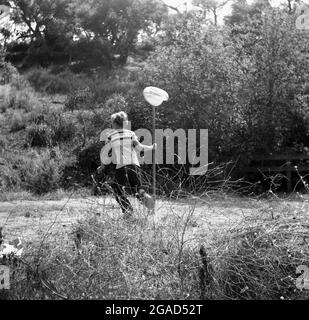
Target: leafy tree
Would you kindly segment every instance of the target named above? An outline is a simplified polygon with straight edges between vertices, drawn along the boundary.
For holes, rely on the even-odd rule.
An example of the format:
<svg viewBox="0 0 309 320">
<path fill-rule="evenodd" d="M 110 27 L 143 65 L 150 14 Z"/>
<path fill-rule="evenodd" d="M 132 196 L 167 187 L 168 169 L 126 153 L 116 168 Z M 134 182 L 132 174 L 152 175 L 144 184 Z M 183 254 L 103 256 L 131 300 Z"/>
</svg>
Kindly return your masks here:
<svg viewBox="0 0 309 320">
<path fill-rule="evenodd" d="M 269 8 L 262 6 L 244 22 L 218 30 L 206 25 L 203 17 L 177 16 L 176 23 L 165 32 L 168 36 L 169 40 L 162 44 L 149 59 L 144 83 L 161 87 L 168 91 L 171 98 L 164 108 L 158 110 L 158 126 L 175 128 L 209 128 L 210 159 L 226 159 L 239 154 L 251 154 L 255 152 L 270 152 L 283 151 L 300 143 L 309 145 L 308 122 L 305 116 L 308 109 L 308 100 L 305 95 L 308 84 L 308 64 L 301 53 L 302 48 L 308 46 L 308 40 L 295 30 L 295 17 L 282 10 Z"/>
<path fill-rule="evenodd" d="M 205 13 L 205 17 L 207 12 L 211 12 L 213 14 L 214 22 L 214 23 L 217 27 L 218 19 L 218 11 L 224 7 L 230 0 L 194 0 L 193 3 L 194 5 L 199 7 L 203 9 Z"/>
<path fill-rule="evenodd" d="M 36 60 L 42 65 L 47 65 L 52 60 L 62 60 L 66 58 L 67 48 L 70 44 L 74 30 L 74 15 L 71 9 L 73 0 L 45 0 L 41 1 L 23 0 L 13 0 L 8 2 L 12 10 L 11 19 L 15 25 L 19 26 L 15 32 L 16 39 L 15 43 L 26 43 L 27 53 L 26 57 L 27 61 L 23 61 L 24 64 L 31 63 Z"/>
<path fill-rule="evenodd" d="M 158 28 L 167 12 L 166 6 L 155 0 L 149 0 L 145 1 L 139 0 L 86 0 L 88 1 L 77 0 L 76 5 L 77 15 L 79 19 L 81 27 L 88 35 L 94 39 L 101 39 L 109 42 L 113 49 L 112 53 L 120 55 L 118 60 L 125 63 L 130 51 L 134 49 L 135 42 L 141 29 L 149 31 L 150 27 Z"/>
<path fill-rule="evenodd" d="M 269 8 L 262 14 L 256 14 L 246 23 L 236 26 L 237 33 L 233 32 L 234 26 L 229 33 L 230 44 L 234 49 L 234 57 L 242 73 L 240 80 L 240 89 L 238 94 L 239 112 L 242 124 L 248 137 L 248 147 L 260 152 L 272 152 L 282 150 L 293 145 L 296 141 L 297 137 L 290 134 L 297 124 L 294 119 L 302 117 L 309 105 L 303 101 L 304 88 L 308 80 L 308 64 L 301 53 L 302 48 L 308 46 L 308 39 L 299 34 L 295 27 L 295 18 L 282 10 Z M 307 134 L 301 138 L 305 141 L 309 139 Z M 308 125 L 304 123 L 303 133 Z"/>
<path fill-rule="evenodd" d="M 21 56 L 24 61 L 20 61 L 24 66 L 36 62 L 44 66 L 55 62 L 66 64 L 73 62 L 89 67 L 97 65 L 103 65 L 111 67 L 114 55 L 119 55 L 118 61 L 124 63 L 130 51 L 134 49 L 139 33 L 143 30 L 149 33 L 153 30 L 158 31 L 159 27 L 167 13 L 167 8 L 157 0 L 83 0 L 42 0 L 38 1 L 28 0 L 13 0 L 9 2 L 12 12 L 11 19 L 18 28 L 15 35 L 16 41 L 10 45 L 9 50 L 13 58 L 18 50 L 22 50 L 25 54 Z"/>
<path fill-rule="evenodd" d="M 250 7 L 247 2 L 246 0 L 235 0 L 232 4 L 232 10 L 231 14 L 225 17 L 224 20 L 226 24 L 235 26 L 245 22 L 246 21 L 248 21 Z"/>
<path fill-rule="evenodd" d="M 271 4 L 270 6 L 269 0 L 255 0 L 252 4 L 248 4 L 246 0 L 235 0 L 232 5 L 232 13 L 224 18 L 226 24 L 232 26 L 251 23 L 256 18 L 258 18 L 268 10 L 271 9 Z"/>
<path fill-rule="evenodd" d="M 237 80 L 236 66 L 231 57 L 231 53 L 228 47 L 223 46 L 223 36 L 219 31 L 205 25 L 204 17 L 178 16 L 178 23 L 172 26 L 168 33 L 171 40 L 168 44 L 159 47 L 153 55 L 148 59 L 148 66 L 145 71 L 146 77 L 146 84 L 158 86 L 165 89 L 171 97 L 170 101 L 166 103 L 164 108 L 158 108 L 158 126 L 174 128 L 209 128 L 211 150 L 218 154 L 219 150 L 225 143 L 226 138 L 229 134 L 229 119 L 232 107 L 235 103 L 233 94 L 230 87 Z"/>
</svg>

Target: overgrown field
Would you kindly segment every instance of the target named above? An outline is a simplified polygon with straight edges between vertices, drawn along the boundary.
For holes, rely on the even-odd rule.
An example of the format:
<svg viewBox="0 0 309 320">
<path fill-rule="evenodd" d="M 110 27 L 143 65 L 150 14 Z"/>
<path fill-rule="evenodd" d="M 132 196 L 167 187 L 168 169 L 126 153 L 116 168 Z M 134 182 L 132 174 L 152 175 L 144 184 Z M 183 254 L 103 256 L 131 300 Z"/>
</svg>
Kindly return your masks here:
<svg viewBox="0 0 309 320">
<path fill-rule="evenodd" d="M 3 232 L 5 242 L 20 236 L 24 241 L 25 252 L 21 258 L 2 261 L 11 267 L 11 290 L 4 298 L 11 299 L 287 299 L 308 299 L 308 292 L 299 290 L 296 286 L 296 268 L 301 265 L 309 265 L 308 244 L 309 213 L 308 197 L 300 196 L 288 199 L 270 198 L 266 199 L 242 198 L 218 193 L 204 198 L 190 198 L 174 200 L 158 199 L 156 214 L 151 216 L 135 202 L 136 213 L 133 221 L 124 220 L 115 201 L 111 197 L 64 198 L 60 200 L 30 200 L 2 202 L 0 208 L 0 225 L 4 226 Z"/>
</svg>

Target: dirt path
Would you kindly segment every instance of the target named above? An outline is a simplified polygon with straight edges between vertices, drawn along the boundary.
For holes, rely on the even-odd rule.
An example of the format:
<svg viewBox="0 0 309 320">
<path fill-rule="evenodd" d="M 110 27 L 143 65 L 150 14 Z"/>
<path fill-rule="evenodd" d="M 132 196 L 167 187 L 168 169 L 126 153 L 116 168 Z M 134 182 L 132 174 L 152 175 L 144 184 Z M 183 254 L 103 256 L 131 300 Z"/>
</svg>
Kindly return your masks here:
<svg viewBox="0 0 309 320">
<path fill-rule="evenodd" d="M 121 218 L 122 215 L 118 205 L 114 199 L 110 197 L 87 197 L 87 198 L 51 200 L 30 201 L 26 200 L 6 202 L 0 202 L 0 227 L 4 226 L 4 234 L 7 241 L 20 237 L 27 242 L 32 242 L 39 241 L 48 233 L 61 233 L 68 235 L 71 231 L 72 226 L 78 219 L 82 219 L 87 216 L 100 215 L 109 215 L 115 218 Z M 197 238 L 210 232 L 217 232 L 236 225 L 244 218 L 253 216 L 260 217 L 265 215 L 274 217 L 278 215 L 288 214 L 304 214 L 309 215 L 309 201 L 291 200 L 269 201 L 271 200 L 256 200 L 252 199 L 226 196 L 220 196 L 220 197 L 208 199 L 197 199 L 173 201 L 161 200 L 157 200 L 156 208 L 156 212 L 154 216 L 148 216 L 149 221 L 158 225 L 164 225 L 171 224 L 174 217 L 186 217 L 191 211 L 193 214 L 190 223 L 190 229 L 189 236 Z M 136 217 L 141 218 L 147 217 L 147 213 L 137 200 L 132 199 Z"/>
<path fill-rule="evenodd" d="M 121 212 L 115 200 L 110 197 L 101 198 L 95 197 L 90 197 L 83 199 L 71 199 L 40 201 L 22 201 L 0 202 L 0 226 L 4 227 L 5 238 L 9 240 L 20 236 L 25 241 L 30 242 L 41 239 L 45 233 L 51 230 L 59 232 L 64 232 L 69 231 L 72 224 L 87 215 L 94 215 L 109 214 L 115 217 L 121 217 Z M 154 223 L 161 224 L 166 223 L 167 219 L 174 215 L 181 216 L 187 215 L 190 211 L 194 210 L 192 221 L 190 225 L 193 233 L 198 233 L 208 228 L 216 227 L 222 224 L 225 226 L 237 223 L 242 217 L 249 216 L 263 210 L 264 204 L 252 200 L 236 198 L 222 198 L 218 199 L 206 200 L 201 201 L 200 199 L 188 201 L 167 201 L 157 200 L 156 213 L 152 218 Z M 141 207 L 137 201 L 133 200 L 133 204 L 136 210 L 137 217 L 145 217 L 148 213 Z"/>
<path fill-rule="evenodd" d="M 85 213 L 91 211 L 95 203 L 101 203 L 96 199 L 88 198 L 86 199 L 68 199 L 58 200 L 36 201 L 27 201 L 27 200 L 7 202 L 0 202 L 0 227 L 3 225 L 6 239 L 20 237 L 27 241 L 32 241 L 41 238 L 50 228 L 52 224 L 53 229 L 65 231 L 67 229 L 79 219 L 83 217 Z"/>
</svg>

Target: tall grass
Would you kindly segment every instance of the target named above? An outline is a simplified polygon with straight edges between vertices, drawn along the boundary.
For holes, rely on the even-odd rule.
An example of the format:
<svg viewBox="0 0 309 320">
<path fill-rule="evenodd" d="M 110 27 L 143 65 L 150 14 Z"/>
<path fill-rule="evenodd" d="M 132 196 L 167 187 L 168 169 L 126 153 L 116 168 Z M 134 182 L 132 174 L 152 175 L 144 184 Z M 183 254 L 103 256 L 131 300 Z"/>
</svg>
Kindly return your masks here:
<svg viewBox="0 0 309 320">
<path fill-rule="evenodd" d="M 300 265 L 309 265 L 308 245 L 306 241 L 309 222 L 307 215 L 300 211 L 291 210 L 286 202 L 277 199 L 269 202 L 251 201 L 259 210 L 229 224 L 217 224 L 208 217 L 211 212 L 212 198 L 187 197 L 183 204 L 165 199 L 161 206 L 157 208 L 157 216 L 148 215 L 143 209 L 136 208 L 135 220 L 124 220 L 119 211 L 112 210 L 107 202 L 98 201 L 89 203 L 88 209 L 84 213 L 84 218 L 74 224 L 68 233 L 56 229 L 57 217 L 39 242 L 29 245 L 12 279 L 11 299 L 184 299 L 287 299 L 308 299 L 308 293 L 300 291 L 296 286 L 296 268 Z M 195 211 L 202 205 L 205 211 L 202 216 Z M 184 207 L 184 203 L 192 203 Z"/>
<path fill-rule="evenodd" d="M 37 94 L 29 87 L 21 88 L 19 89 L 11 84 L 7 84 L 0 87 L 0 112 L 4 112 L 8 109 L 22 109 L 28 112 L 34 109 L 40 105 L 40 103 Z"/>
<path fill-rule="evenodd" d="M 11 297 L 19 299 L 26 298 L 43 298 L 96 299 L 175 299 L 196 298 L 198 294 L 198 279 L 191 271 L 198 266 L 193 251 L 183 250 L 179 261 L 179 244 L 168 226 L 157 226 L 156 228 L 145 220 L 135 223 L 126 221 L 119 217 L 113 217 L 106 212 L 102 212 L 101 216 L 88 213 L 88 217 L 74 226 L 70 236 L 61 239 L 59 235 L 48 235 L 53 238 L 53 245 L 50 241 L 42 242 L 35 248 L 29 247 L 28 252 L 23 259 L 34 270 L 34 261 L 39 261 L 36 279 L 41 285 L 38 293 L 38 284 L 22 278 L 22 274 L 25 272 L 25 268 L 20 269 L 13 281 Z M 44 289 L 41 280 L 49 282 L 56 293 Z M 184 266 L 179 274 L 179 262 Z"/>
<path fill-rule="evenodd" d="M 290 215 L 283 217 L 274 218 L 254 217 L 245 220 L 239 225 L 223 232 L 214 237 L 206 250 L 209 260 L 207 271 L 209 278 L 206 288 L 202 294 L 206 297 L 213 296 L 217 298 L 228 299 L 261 299 L 265 300 L 278 299 L 296 299 L 309 296 L 305 294 L 303 296 L 296 286 L 296 270 L 300 265 L 309 265 L 309 252 L 308 245 L 305 239 L 308 232 L 309 220 L 304 216 L 296 218 Z"/>
</svg>

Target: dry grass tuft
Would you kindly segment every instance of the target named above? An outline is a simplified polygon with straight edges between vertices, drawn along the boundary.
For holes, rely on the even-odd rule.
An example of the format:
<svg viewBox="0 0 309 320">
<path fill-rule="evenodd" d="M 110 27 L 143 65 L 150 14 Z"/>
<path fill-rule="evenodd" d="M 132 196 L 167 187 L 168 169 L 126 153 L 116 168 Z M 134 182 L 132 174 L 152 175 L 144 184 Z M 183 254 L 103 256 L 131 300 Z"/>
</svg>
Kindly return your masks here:
<svg viewBox="0 0 309 320">
<path fill-rule="evenodd" d="M 223 233 L 218 234 L 211 242 L 209 250 L 209 257 L 208 272 L 211 278 L 205 291 L 206 296 L 226 299 L 298 299 L 306 297 L 296 286 L 296 268 L 301 265 L 309 265 L 308 231 L 309 225 L 309 218 L 305 216 L 297 217 L 289 214 L 285 217 L 268 218 L 254 217 L 245 220 L 239 225 Z"/>
</svg>

